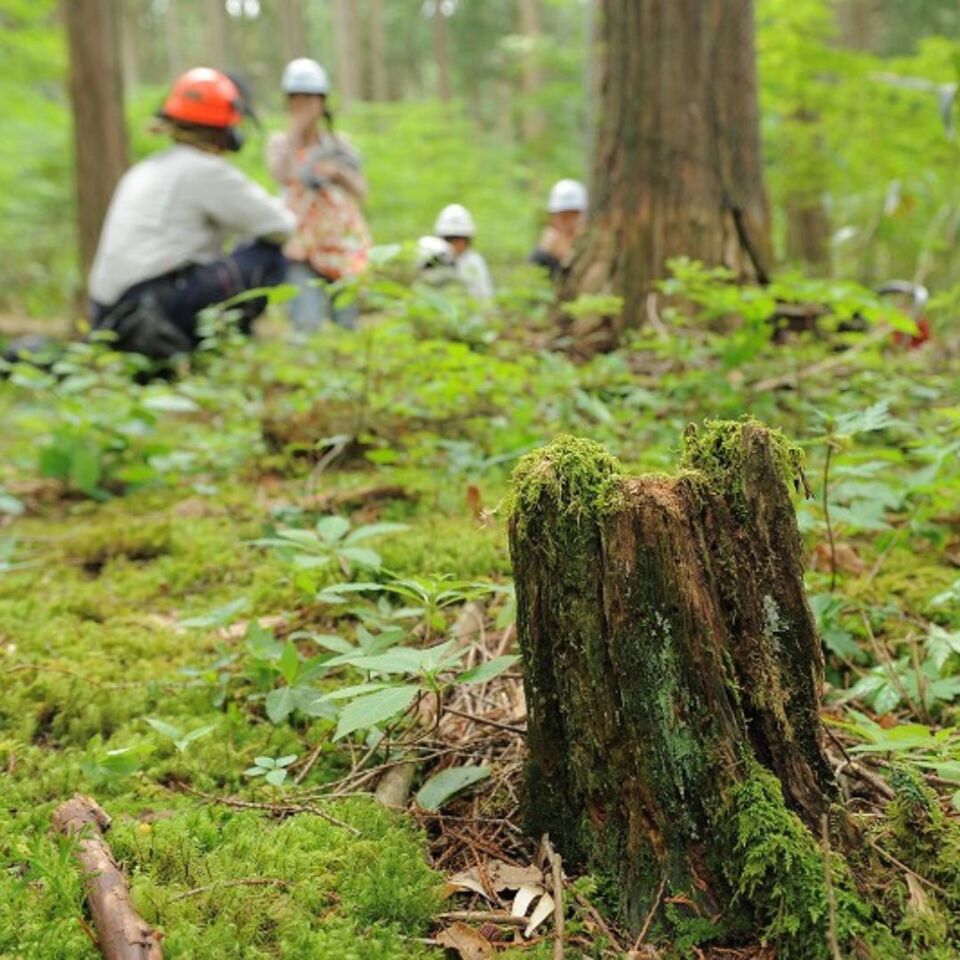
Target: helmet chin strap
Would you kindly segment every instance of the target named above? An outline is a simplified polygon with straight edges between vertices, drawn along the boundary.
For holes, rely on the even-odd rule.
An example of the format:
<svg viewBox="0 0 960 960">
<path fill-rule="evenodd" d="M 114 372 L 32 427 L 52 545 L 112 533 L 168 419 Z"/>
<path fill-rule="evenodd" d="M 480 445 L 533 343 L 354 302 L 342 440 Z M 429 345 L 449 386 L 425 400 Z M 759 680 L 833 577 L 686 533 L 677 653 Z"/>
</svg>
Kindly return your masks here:
<svg viewBox="0 0 960 960">
<path fill-rule="evenodd" d="M 226 130 L 225 142 L 227 150 L 231 152 L 239 152 L 244 145 L 246 139 L 242 131 L 235 127 L 231 127 Z"/>
</svg>

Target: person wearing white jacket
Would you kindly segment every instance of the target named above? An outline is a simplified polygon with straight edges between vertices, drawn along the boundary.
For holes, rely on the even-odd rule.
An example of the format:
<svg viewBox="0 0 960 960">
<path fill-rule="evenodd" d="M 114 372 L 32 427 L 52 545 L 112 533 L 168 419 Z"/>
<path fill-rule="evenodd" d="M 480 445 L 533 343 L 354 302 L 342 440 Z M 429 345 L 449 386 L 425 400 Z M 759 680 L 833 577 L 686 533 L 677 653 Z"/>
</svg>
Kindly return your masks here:
<svg viewBox="0 0 960 960">
<path fill-rule="evenodd" d="M 443 208 L 438 215 L 434 227 L 434 234 L 446 242 L 453 252 L 455 272 L 466 292 L 475 299 L 485 301 L 492 299 L 494 292 L 491 275 L 484 258 L 473 246 L 473 239 L 476 233 L 476 225 L 471 213 L 461 204 L 452 204 Z"/>
</svg>

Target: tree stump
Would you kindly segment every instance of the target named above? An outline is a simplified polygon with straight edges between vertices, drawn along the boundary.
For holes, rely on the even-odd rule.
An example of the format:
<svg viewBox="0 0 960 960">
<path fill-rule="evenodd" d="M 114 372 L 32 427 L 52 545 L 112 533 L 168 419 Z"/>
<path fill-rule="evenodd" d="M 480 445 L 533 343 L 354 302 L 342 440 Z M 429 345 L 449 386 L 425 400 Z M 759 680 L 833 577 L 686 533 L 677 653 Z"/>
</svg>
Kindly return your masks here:
<svg viewBox="0 0 960 960">
<path fill-rule="evenodd" d="M 592 441 L 564 437 L 522 460 L 517 470 L 510 532 L 528 710 L 527 825 L 532 836 L 548 833 L 565 860 L 606 878 L 626 924 L 638 929 L 664 893 L 674 898 L 671 914 L 719 928 L 730 943 L 750 930 L 789 942 L 815 922 L 822 947 L 828 889 L 819 844 L 821 822 L 838 793 L 823 747 L 819 709 L 823 662 L 817 630 L 804 594 L 802 549 L 789 487 L 803 487 L 800 453 L 780 435 L 750 420 L 688 429 L 680 469 L 675 476 L 625 476 L 617 462 Z M 779 956 L 820 956 L 813 950 Z"/>
</svg>

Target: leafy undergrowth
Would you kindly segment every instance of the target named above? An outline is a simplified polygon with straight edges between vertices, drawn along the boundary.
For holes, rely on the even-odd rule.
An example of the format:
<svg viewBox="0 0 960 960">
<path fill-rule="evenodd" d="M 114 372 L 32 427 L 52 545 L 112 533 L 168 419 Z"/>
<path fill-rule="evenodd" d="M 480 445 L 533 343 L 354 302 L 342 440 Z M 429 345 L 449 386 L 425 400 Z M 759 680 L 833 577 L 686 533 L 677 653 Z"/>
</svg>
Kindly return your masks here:
<svg viewBox="0 0 960 960">
<path fill-rule="evenodd" d="M 383 281 L 364 292 L 381 314 L 357 335 L 328 331 L 307 343 L 236 342 L 226 333 L 180 379 L 137 385 L 124 360 L 102 347 L 76 347 L 51 375 L 20 364 L 0 389 L 0 686 L 0 864 L 0 957 L 97 957 L 85 924 L 80 879 L 68 844 L 51 835 L 51 811 L 78 790 L 94 795 L 115 819 L 109 837 L 144 916 L 163 930 L 169 956 L 440 957 L 441 915 L 471 905 L 442 881 L 494 857 L 530 864 L 537 848 L 522 838 L 514 788 L 522 765 L 523 704 L 515 663 L 512 596 L 503 504 L 516 459 L 563 431 L 597 440 L 632 470 L 658 470 L 672 462 L 688 421 L 753 414 L 801 444 L 814 497 L 797 503 L 810 561 L 808 588 L 827 650 L 827 711 L 844 780 L 855 802 L 865 802 L 864 778 L 908 768 L 918 784 L 913 808 L 901 800 L 875 842 L 891 856 L 926 862 L 941 890 L 956 882 L 928 829 L 908 845 L 904 824 L 950 822 L 960 801 L 960 746 L 953 730 L 960 687 L 960 418 L 956 335 L 941 316 L 936 345 L 909 352 L 880 337 L 830 331 L 773 348 L 759 308 L 732 296 L 722 277 L 706 278 L 680 264 L 679 293 L 695 293 L 707 320 L 664 309 L 662 329 L 579 367 L 544 349 L 540 292 L 507 293 L 493 316 Z M 944 895 L 902 877 L 883 895 L 906 943 L 948 956 L 960 941 Z M 566 895 L 568 956 L 621 956 L 632 940 L 603 914 L 613 902 L 601 883 L 581 877 Z M 405 812 L 379 806 L 368 793 L 389 763 L 412 764 L 414 805 Z M 523 957 L 550 956 L 549 920 L 532 927 Z M 863 294 L 840 290 L 836 317 L 860 308 Z M 740 312 L 739 324 L 722 336 L 710 331 L 716 315 Z M 495 937 L 503 957 L 522 932 L 515 922 Z M 683 938 L 686 952 L 709 942 L 710 923 Z M 485 893 L 509 907 L 507 887 Z M 681 927 L 682 898 L 668 905 Z"/>
</svg>

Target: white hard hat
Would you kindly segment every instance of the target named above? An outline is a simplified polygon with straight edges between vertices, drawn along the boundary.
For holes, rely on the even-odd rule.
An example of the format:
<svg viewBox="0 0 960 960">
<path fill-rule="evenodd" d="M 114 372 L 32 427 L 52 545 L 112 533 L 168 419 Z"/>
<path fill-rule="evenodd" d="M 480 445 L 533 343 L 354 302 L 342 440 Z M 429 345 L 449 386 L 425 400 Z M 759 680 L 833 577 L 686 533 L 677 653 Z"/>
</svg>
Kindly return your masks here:
<svg viewBox="0 0 960 960">
<path fill-rule="evenodd" d="M 476 226 L 473 217 L 465 207 L 459 204 L 451 204 L 442 209 L 435 222 L 434 231 L 438 237 L 473 237 L 476 232 Z"/>
<path fill-rule="evenodd" d="M 282 79 L 282 90 L 288 94 L 302 94 L 325 95 L 329 94 L 329 83 L 326 71 L 317 61 L 309 58 L 297 58 L 288 63 L 283 72 Z"/>
<path fill-rule="evenodd" d="M 573 179 L 562 179 L 554 184 L 550 192 L 548 204 L 548 213 L 556 213 L 570 211 L 584 212 L 587 208 L 587 191 L 583 184 Z"/>
<path fill-rule="evenodd" d="M 438 236 L 426 235 L 419 238 L 416 245 L 416 265 L 418 269 L 423 269 L 429 266 L 452 266 L 454 262 L 453 250 L 448 242 Z"/>
</svg>

